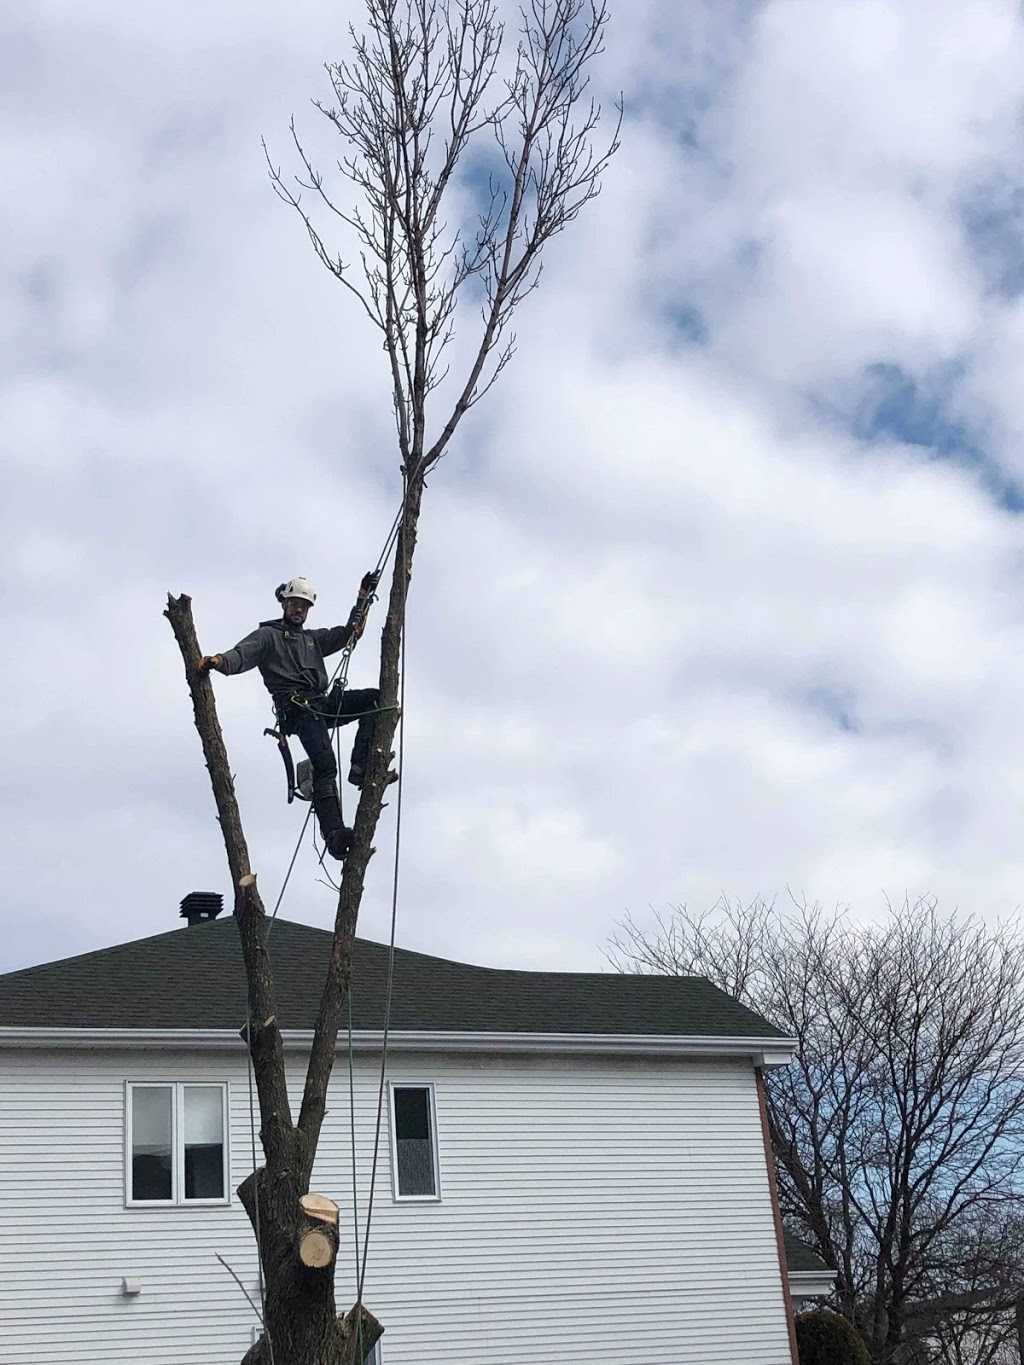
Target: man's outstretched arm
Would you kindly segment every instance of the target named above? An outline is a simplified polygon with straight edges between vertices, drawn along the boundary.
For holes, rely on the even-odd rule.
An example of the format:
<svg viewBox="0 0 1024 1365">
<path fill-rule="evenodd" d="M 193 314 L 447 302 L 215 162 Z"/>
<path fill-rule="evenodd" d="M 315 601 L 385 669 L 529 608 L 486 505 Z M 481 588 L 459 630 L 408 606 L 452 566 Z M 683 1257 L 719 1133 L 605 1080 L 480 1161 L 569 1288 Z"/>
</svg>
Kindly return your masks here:
<svg viewBox="0 0 1024 1365">
<path fill-rule="evenodd" d="M 212 669 L 227 675 L 231 675 L 248 671 L 261 662 L 266 650 L 267 640 L 265 627 L 259 627 L 248 635 L 232 649 L 222 654 L 204 655 L 199 662 L 200 669 L 207 671 Z"/>
</svg>

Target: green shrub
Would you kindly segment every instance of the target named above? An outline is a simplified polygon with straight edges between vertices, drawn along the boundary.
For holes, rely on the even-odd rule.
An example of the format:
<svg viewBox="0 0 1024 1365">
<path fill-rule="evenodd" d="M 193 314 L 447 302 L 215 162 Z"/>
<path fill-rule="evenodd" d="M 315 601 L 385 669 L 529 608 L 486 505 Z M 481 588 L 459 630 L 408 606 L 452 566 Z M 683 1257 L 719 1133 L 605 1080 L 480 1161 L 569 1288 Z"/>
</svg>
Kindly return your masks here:
<svg viewBox="0 0 1024 1365">
<path fill-rule="evenodd" d="M 838 1314 L 824 1310 L 815 1310 L 796 1315 L 795 1322 L 800 1365 L 871 1365 L 870 1357 L 862 1338 L 849 1320 Z"/>
</svg>

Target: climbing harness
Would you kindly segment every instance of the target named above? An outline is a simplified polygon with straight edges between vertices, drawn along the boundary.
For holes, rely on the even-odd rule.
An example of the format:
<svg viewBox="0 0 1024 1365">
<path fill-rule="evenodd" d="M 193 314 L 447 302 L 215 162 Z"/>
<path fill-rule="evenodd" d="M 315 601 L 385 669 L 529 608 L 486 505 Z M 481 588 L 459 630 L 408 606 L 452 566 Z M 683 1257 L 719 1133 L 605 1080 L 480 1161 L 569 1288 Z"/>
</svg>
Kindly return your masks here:
<svg viewBox="0 0 1024 1365">
<path fill-rule="evenodd" d="M 305 801 L 312 801 L 312 764 L 306 757 L 296 765 L 291 754 L 286 723 L 286 712 L 288 705 L 300 707 L 326 719 L 335 719 L 331 712 L 318 711 L 312 704 L 326 696 L 326 692 L 311 698 L 292 693 L 284 704 L 275 705 L 275 727 L 266 727 L 262 733 L 275 739 L 285 768 L 288 804 L 292 804 L 296 797 Z M 363 578 L 354 613 L 350 617 L 351 636 L 342 651 L 342 656 L 328 681 L 327 693 L 340 678 L 340 692 L 346 688 L 351 655 L 363 632 L 370 607 L 377 599 L 375 588 L 396 537 L 397 517 L 376 568 Z M 310 603 L 315 603 L 316 593 L 305 579 L 295 579 L 279 587 L 276 594 L 279 601 L 288 596 L 297 596 Z M 372 712 L 360 712 L 345 717 L 346 723 Z M 373 586 L 368 588 L 367 584 L 372 578 Z"/>
<path fill-rule="evenodd" d="M 312 800 L 312 764 L 308 758 L 302 758 L 296 766 L 291 752 L 283 722 L 279 715 L 277 728 L 267 727 L 262 733 L 275 739 L 285 768 L 287 788 L 287 801 L 289 805 L 297 798 L 304 801 Z M 328 720 L 335 719 L 334 713 L 318 710 L 311 704 L 321 698 L 306 699 L 294 695 L 289 698 L 290 702 Z M 349 713 L 344 716 L 345 724 L 370 715 L 377 715 L 396 708 L 392 707 L 375 707 L 366 711 Z M 340 752 L 337 764 L 340 772 Z"/>
</svg>

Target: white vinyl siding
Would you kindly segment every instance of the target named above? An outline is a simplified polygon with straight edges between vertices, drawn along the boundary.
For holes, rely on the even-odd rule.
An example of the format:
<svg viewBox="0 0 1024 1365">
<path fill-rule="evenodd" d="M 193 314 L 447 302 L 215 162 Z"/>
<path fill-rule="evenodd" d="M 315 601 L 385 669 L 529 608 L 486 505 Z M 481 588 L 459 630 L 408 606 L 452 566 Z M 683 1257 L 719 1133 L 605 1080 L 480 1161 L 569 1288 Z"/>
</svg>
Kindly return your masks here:
<svg viewBox="0 0 1024 1365">
<path fill-rule="evenodd" d="M 229 1080 L 231 1167 L 238 1181 L 251 1167 L 245 1066 L 220 1054 L 81 1051 L 62 1056 L 54 1051 L 0 1053 L 0 1309 L 0 1360 L 6 1365 L 45 1361 L 49 1365 L 115 1365 L 169 1365 L 237 1365 L 249 1345 L 254 1314 L 214 1254 L 220 1252 L 256 1298 L 258 1276 L 251 1229 L 239 1203 L 126 1206 L 125 1081 L 165 1083 L 171 1078 L 217 1085 Z M 141 1294 L 126 1298 L 120 1291 L 125 1276 L 141 1279 Z"/>
<path fill-rule="evenodd" d="M 635 1365 L 644 1359 L 671 1365 L 791 1365 L 753 1070 L 741 1061 L 403 1054 L 396 1048 L 389 1059 L 388 1082 L 433 1088 L 444 1201 L 389 1199 L 390 1131 L 385 1106 L 364 1298 L 385 1326 L 380 1365 Z M 221 1206 L 125 1207 L 125 1082 L 229 1084 L 232 1183 L 251 1170 L 251 1139 L 244 1051 L 234 1052 L 57 1051 L 12 1049 L 0 1054 L 0 1336 L 4 1365 L 238 1365 L 250 1343 L 255 1317 L 216 1254 L 221 1254 L 256 1299 L 258 1279 L 252 1232 L 237 1198 Z M 341 1064 L 333 1082 L 312 1188 L 337 1200 L 343 1212 L 336 1295 L 342 1312 L 355 1300 L 348 1069 Z M 360 1237 L 365 1229 L 379 1082 L 379 1056 L 355 1054 L 357 1206 Z M 141 1279 L 142 1293 L 129 1299 L 119 1292 L 125 1275 Z M 304 1071 L 296 1054 L 291 1077 L 297 1109 Z"/>
</svg>

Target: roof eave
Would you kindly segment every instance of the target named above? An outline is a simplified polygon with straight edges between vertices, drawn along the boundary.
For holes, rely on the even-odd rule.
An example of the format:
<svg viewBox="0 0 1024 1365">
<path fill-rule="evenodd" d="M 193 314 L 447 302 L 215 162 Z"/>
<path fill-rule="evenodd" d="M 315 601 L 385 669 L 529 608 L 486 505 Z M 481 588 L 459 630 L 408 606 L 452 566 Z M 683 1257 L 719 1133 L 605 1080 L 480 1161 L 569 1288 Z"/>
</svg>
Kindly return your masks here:
<svg viewBox="0 0 1024 1365">
<path fill-rule="evenodd" d="M 835 1288 L 836 1273 L 826 1267 L 820 1270 L 808 1271 L 788 1271 L 788 1277 L 792 1292 L 803 1297 L 823 1297 L 832 1293 Z"/>
<path fill-rule="evenodd" d="M 391 1029 L 388 1036 L 389 1049 L 406 1052 L 539 1053 L 720 1058 L 746 1058 L 765 1070 L 787 1065 L 796 1052 L 796 1039 L 776 1038 L 669 1035 L 633 1035 L 525 1033 Z M 239 1032 L 231 1029 L 87 1028 L 0 1026 L 0 1046 L 59 1048 L 168 1048 L 233 1049 L 240 1046 Z M 358 1051 L 379 1051 L 384 1043 L 382 1030 L 361 1030 L 353 1033 L 353 1048 Z M 283 1030 L 284 1045 L 291 1049 L 309 1048 L 312 1030 Z"/>
</svg>

